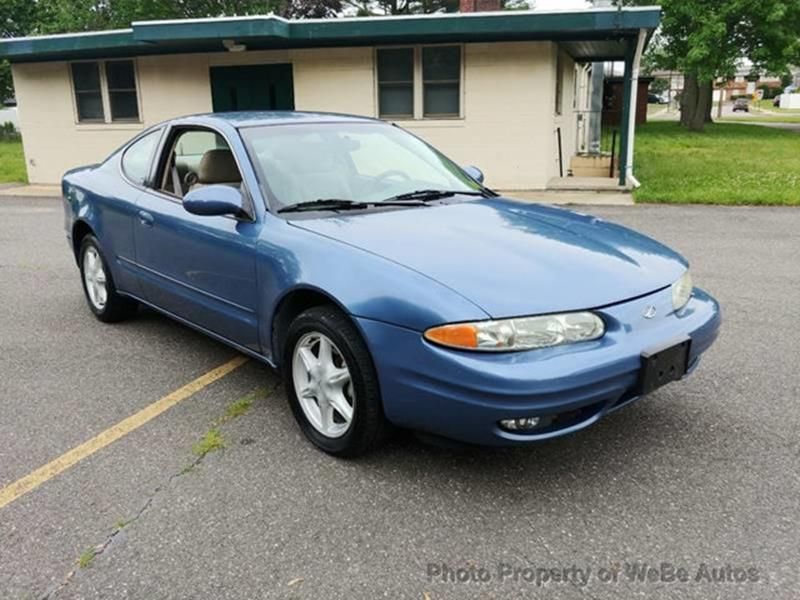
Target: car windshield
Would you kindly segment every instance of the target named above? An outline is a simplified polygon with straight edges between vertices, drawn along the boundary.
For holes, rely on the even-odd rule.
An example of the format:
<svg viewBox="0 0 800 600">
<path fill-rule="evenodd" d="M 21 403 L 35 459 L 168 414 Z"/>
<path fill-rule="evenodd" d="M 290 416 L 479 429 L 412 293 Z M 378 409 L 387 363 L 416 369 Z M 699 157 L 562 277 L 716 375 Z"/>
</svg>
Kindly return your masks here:
<svg viewBox="0 0 800 600">
<path fill-rule="evenodd" d="M 378 122 L 346 122 L 340 123 L 294 124 L 242 128 L 241 133 L 262 186 L 276 209 L 322 199 L 346 200 L 358 203 L 379 203 L 401 195 L 423 190 L 474 193 L 482 189 L 480 185 L 464 173 L 457 165 L 421 140 L 397 127 Z"/>
</svg>

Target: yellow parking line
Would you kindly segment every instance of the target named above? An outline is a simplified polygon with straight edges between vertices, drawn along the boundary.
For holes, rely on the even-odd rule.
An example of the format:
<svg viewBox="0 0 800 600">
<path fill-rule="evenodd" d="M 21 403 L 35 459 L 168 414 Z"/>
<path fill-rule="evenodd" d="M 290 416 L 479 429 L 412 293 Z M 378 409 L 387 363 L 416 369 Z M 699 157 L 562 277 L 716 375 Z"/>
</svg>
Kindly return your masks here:
<svg viewBox="0 0 800 600">
<path fill-rule="evenodd" d="M 83 443 L 73 448 L 57 458 L 0 490 L 0 509 L 94 453 L 140 427 L 178 403 L 184 400 L 246 363 L 248 359 L 243 356 L 238 356 L 201 376 L 144 408 Z"/>
</svg>

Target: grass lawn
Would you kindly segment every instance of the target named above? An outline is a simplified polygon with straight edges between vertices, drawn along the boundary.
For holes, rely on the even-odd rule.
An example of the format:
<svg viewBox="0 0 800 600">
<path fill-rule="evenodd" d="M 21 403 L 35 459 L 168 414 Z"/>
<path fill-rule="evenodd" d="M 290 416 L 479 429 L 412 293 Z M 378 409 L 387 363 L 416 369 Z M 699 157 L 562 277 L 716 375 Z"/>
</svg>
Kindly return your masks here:
<svg viewBox="0 0 800 600">
<path fill-rule="evenodd" d="M 706 203 L 713 204 L 785 204 L 800 205 L 800 134 L 774 128 L 732 124 L 709 124 L 704 133 L 689 133 L 674 122 L 652 122 L 637 128 L 635 151 L 635 173 L 642 186 L 633 193 L 636 202 Z"/>
<path fill-rule="evenodd" d="M 0 140 L 0 183 L 7 183 L 16 182 L 27 183 L 27 177 L 21 141 L 12 141 Z"/>
<path fill-rule="evenodd" d="M 800 114 L 800 109 L 787 109 L 773 106 L 773 99 L 767 99 L 754 102 L 753 107 L 759 110 L 764 110 L 776 112 L 780 113 L 795 114 Z"/>
<path fill-rule="evenodd" d="M 779 115 L 767 115 L 765 114 L 753 113 L 743 117 L 723 117 L 721 120 L 728 123 L 746 122 L 800 123 L 800 113 L 786 110 Z"/>
</svg>

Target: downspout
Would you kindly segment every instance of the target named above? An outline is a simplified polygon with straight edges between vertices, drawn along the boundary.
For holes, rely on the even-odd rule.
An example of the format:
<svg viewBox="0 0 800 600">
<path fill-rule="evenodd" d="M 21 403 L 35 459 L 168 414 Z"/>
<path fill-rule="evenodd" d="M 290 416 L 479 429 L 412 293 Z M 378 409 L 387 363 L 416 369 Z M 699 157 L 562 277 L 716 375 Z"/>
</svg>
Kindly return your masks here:
<svg viewBox="0 0 800 600">
<path fill-rule="evenodd" d="M 638 83 L 641 60 L 647 35 L 647 29 L 640 29 L 638 36 L 637 44 L 632 64 L 631 75 L 630 108 L 628 118 L 627 145 L 626 152 L 625 177 L 626 181 L 635 188 L 640 187 L 640 182 L 634 177 L 633 172 L 634 143 L 638 96 Z"/>
</svg>

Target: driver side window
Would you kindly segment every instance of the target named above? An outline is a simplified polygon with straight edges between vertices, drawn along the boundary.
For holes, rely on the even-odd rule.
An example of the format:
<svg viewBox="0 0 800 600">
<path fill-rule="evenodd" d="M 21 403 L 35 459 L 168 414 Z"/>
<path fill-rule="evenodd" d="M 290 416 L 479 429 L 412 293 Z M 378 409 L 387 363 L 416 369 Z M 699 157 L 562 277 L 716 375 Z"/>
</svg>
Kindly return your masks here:
<svg viewBox="0 0 800 600">
<path fill-rule="evenodd" d="M 188 192 L 201 186 L 217 184 L 240 188 L 242 179 L 232 151 L 223 137 L 214 131 L 202 129 L 188 129 L 178 133 L 174 140 L 162 175 L 161 190 L 180 199 Z"/>
</svg>

